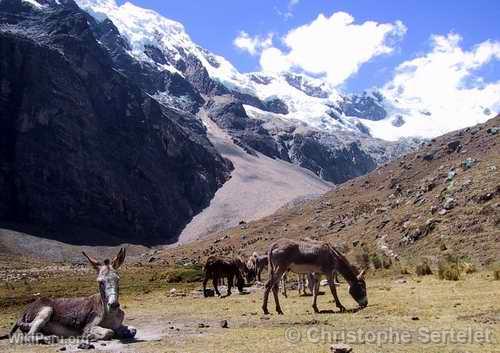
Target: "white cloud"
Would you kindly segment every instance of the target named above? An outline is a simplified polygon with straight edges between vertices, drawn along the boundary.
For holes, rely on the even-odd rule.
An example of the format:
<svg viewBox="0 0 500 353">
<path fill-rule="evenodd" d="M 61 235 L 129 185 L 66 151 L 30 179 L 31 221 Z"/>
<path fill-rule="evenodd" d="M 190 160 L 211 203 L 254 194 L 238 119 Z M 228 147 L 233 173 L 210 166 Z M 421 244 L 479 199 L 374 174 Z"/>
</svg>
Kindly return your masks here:
<svg viewBox="0 0 500 353">
<path fill-rule="evenodd" d="M 431 37 L 431 48 L 430 52 L 402 63 L 397 67 L 393 79 L 383 87 L 382 92 L 393 105 L 408 116 L 408 122 L 405 128 L 414 131 L 413 135 L 434 136 L 485 121 L 493 116 L 484 113 L 489 111 L 494 112 L 500 111 L 500 81 L 489 83 L 485 82 L 484 78 L 474 75 L 475 71 L 493 60 L 500 60 L 500 41 L 485 41 L 478 44 L 468 51 L 460 48 L 461 35 L 451 33 L 445 36 L 441 35 L 435 35 Z M 432 115 L 425 115 L 426 111 Z"/>
<path fill-rule="evenodd" d="M 352 16 L 344 12 L 337 12 L 328 17 L 321 14 L 310 23 L 291 30 L 282 40 L 288 51 L 284 52 L 276 48 L 270 47 L 263 51 L 260 62 L 264 71 L 288 70 L 291 66 L 296 70 L 325 76 L 330 83 L 338 85 L 357 72 L 361 65 L 379 55 L 391 53 L 394 49 L 395 40 L 399 39 L 406 33 L 406 27 L 400 22 L 379 24 L 373 21 L 368 21 L 361 24 L 355 24 Z"/>
<path fill-rule="evenodd" d="M 272 45 L 273 34 L 271 33 L 264 37 L 258 36 L 251 37 L 247 32 L 241 31 L 238 36 L 234 39 L 233 44 L 238 48 L 247 52 L 252 55 L 255 55 L 264 49 L 271 47 Z"/>
</svg>

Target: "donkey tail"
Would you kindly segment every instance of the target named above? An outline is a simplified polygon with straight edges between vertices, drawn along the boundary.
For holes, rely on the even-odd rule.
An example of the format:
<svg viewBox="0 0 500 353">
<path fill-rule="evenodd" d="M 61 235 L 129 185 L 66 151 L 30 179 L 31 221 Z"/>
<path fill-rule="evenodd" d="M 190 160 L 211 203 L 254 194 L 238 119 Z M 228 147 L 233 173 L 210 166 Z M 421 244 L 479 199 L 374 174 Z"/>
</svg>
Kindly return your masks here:
<svg viewBox="0 0 500 353">
<path fill-rule="evenodd" d="M 275 268 L 274 264 L 272 260 L 272 255 L 274 248 L 272 245 L 268 252 L 268 277 L 271 278 L 271 277 L 275 272 Z"/>
</svg>

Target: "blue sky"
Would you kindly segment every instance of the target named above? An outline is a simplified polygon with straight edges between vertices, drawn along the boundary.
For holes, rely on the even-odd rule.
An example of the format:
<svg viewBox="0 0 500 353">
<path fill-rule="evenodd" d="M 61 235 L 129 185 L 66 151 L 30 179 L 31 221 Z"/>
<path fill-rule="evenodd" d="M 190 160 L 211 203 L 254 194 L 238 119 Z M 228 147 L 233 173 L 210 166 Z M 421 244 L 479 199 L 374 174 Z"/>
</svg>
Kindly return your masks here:
<svg viewBox="0 0 500 353">
<path fill-rule="evenodd" d="M 278 39 L 294 28 L 313 22 L 321 12 L 327 17 L 338 11 L 343 11 L 354 17 L 355 24 L 360 24 L 366 21 L 374 21 L 378 23 L 393 23 L 399 19 L 407 29 L 406 33 L 397 41 L 392 52 L 374 57 L 360 66 L 358 71 L 343 82 L 342 87 L 350 91 L 358 91 L 374 86 L 380 86 L 389 80 L 398 64 L 429 51 L 431 43 L 430 38 L 433 34 L 445 35 L 451 32 L 461 35 L 460 47 L 468 51 L 477 44 L 487 40 L 500 40 L 500 26 L 497 21 L 500 16 L 500 1 L 490 0 L 461 1 L 453 0 L 428 1 L 408 0 L 403 1 L 365 0 L 348 1 L 340 0 L 301 0 L 291 7 L 289 0 L 255 0 L 251 1 L 215 0 L 209 2 L 202 0 L 169 1 L 149 0 L 132 0 L 135 5 L 153 9 L 165 16 L 183 23 L 188 33 L 195 42 L 215 53 L 224 56 L 242 72 L 259 70 L 259 55 L 253 56 L 243 50 L 236 48 L 233 42 L 240 32 L 244 31 L 253 36 L 274 33 L 275 47 L 285 50 Z M 493 60 L 477 70 L 487 81 L 496 81 L 500 79 L 500 72 L 498 62 Z M 327 46 L 329 41 L 322 39 Z"/>
</svg>

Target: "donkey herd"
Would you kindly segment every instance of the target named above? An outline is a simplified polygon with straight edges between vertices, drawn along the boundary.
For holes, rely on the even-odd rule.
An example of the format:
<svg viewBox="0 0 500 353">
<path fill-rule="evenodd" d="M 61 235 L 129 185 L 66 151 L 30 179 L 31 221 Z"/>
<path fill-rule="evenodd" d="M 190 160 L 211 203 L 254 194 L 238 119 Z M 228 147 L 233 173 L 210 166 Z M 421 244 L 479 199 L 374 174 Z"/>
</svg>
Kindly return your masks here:
<svg viewBox="0 0 500 353">
<path fill-rule="evenodd" d="M 259 256 L 256 252 L 246 261 L 239 257 L 233 258 L 212 256 L 208 258 L 204 269 L 203 292 L 206 297 L 207 291 L 206 286 L 209 279 L 213 282 L 215 293 L 221 296 L 217 286 L 222 278 L 227 278 L 227 295 L 231 295 L 231 288 L 236 280 L 236 286 L 241 293 L 246 281 L 250 282 L 256 279 L 260 281 L 263 269 L 268 266 L 268 278 L 265 284 L 262 308 L 264 314 L 268 314 L 268 297 L 272 290 L 277 314 L 283 314 L 278 297 L 280 283 L 289 271 L 299 274 L 299 289 L 305 290 L 306 281 L 313 297 L 312 308 L 318 313 L 317 300 L 321 275 L 325 276 L 337 307 L 341 312 L 346 310 L 339 300 L 334 279 L 337 273 L 343 276 L 349 286 L 349 292 L 361 309 L 368 305 L 364 271 L 360 272 L 340 253 L 328 243 L 310 240 L 298 241 L 287 239 L 280 239 L 270 245 L 266 256 Z M 10 337 L 19 329 L 28 338 L 37 336 L 82 337 L 92 340 L 108 340 L 113 338 L 128 339 L 135 337 L 136 329 L 132 327 L 123 325 L 124 313 L 120 308 L 119 299 L 119 275 L 117 271 L 124 261 L 127 252 L 122 248 L 114 259 L 100 262 L 84 253 L 83 254 L 97 273 L 98 293 L 89 297 L 75 298 L 40 298 L 28 305 L 11 330 Z"/>
</svg>

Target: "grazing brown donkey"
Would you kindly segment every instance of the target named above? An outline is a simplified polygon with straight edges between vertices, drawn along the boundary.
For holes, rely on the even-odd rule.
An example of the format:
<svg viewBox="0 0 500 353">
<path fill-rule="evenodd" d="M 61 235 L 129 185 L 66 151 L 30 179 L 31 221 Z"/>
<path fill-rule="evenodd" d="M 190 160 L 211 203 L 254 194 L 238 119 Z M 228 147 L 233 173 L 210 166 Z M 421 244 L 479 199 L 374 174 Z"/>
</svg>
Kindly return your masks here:
<svg viewBox="0 0 500 353">
<path fill-rule="evenodd" d="M 10 337 L 14 334 L 18 328 L 29 337 L 34 337 L 39 334 L 46 335 L 53 335 L 63 337 L 71 337 L 82 336 L 89 339 L 106 340 L 114 338 L 133 338 L 137 330 L 123 325 L 124 313 L 120 308 L 119 301 L 119 277 L 117 270 L 123 263 L 127 252 L 122 248 L 112 262 L 105 260 L 101 263 L 82 252 L 97 273 L 97 280 L 99 287 L 99 293 L 88 297 L 74 298 L 40 298 L 28 305 L 22 315 L 11 330 Z"/>
<path fill-rule="evenodd" d="M 234 258 L 214 256 L 210 256 L 207 260 L 204 269 L 203 292 L 205 297 L 207 296 L 206 287 L 207 282 L 211 277 L 215 292 L 219 297 L 221 295 L 218 289 L 219 280 L 225 277 L 228 283 L 227 296 L 231 295 L 231 289 L 233 285 L 234 278 L 236 277 L 236 286 L 241 294 L 243 292 L 244 280 L 243 275 L 246 274 L 247 269 L 241 258 Z"/>
<path fill-rule="evenodd" d="M 283 314 L 279 303 L 278 294 L 278 288 L 279 282 L 283 274 L 289 270 L 296 273 L 309 273 L 313 272 L 317 275 L 323 273 L 327 278 L 330 289 L 337 306 L 341 311 L 345 311 L 345 307 L 341 304 L 337 295 L 336 288 L 333 278 L 335 272 L 338 272 L 345 278 L 349 285 L 349 292 L 351 295 L 361 307 L 366 307 L 368 303 L 367 298 L 366 285 L 363 278 L 364 272 L 359 273 L 355 267 L 349 264 L 348 260 L 333 247 L 326 242 L 314 241 L 296 241 L 288 239 L 281 239 L 271 244 L 268 251 L 269 265 L 269 278 L 266 283 L 262 308 L 265 314 L 269 313 L 267 307 L 269 292 L 272 290 L 278 314 Z M 313 286 L 313 310 L 318 313 L 317 302 L 317 298 L 319 286 L 319 280 L 316 280 L 315 286 Z"/>
</svg>

